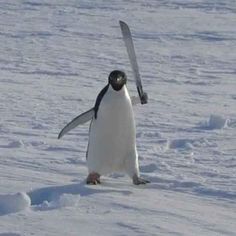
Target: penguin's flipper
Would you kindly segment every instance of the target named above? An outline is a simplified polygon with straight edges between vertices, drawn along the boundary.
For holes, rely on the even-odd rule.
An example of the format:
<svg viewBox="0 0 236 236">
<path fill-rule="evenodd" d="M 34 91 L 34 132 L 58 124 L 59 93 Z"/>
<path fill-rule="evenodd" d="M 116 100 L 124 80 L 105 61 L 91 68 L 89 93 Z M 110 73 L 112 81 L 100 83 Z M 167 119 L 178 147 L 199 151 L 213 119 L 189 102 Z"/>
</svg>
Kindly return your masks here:
<svg viewBox="0 0 236 236">
<path fill-rule="evenodd" d="M 94 116 L 94 108 L 93 108 L 89 110 L 76 117 L 63 128 L 60 132 L 58 136 L 58 140 L 59 139 L 71 130 L 78 126 L 78 125 L 83 124 L 87 122 L 93 118 Z"/>
</svg>

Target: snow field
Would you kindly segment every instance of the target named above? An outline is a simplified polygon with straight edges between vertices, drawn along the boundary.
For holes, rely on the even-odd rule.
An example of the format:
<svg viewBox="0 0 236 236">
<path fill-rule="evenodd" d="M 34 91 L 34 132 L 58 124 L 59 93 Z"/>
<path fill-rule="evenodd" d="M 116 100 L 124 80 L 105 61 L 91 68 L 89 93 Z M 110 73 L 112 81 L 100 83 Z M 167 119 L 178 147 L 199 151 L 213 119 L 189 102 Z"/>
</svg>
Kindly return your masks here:
<svg viewBox="0 0 236 236">
<path fill-rule="evenodd" d="M 236 59 L 234 49 L 236 45 L 235 22 L 236 5 L 234 0 L 222 1 L 218 0 L 124 1 L 68 1 L 61 0 L 56 1 L 12 1 L 0 2 L 0 188 L 0 236 L 47 235 L 145 235 L 228 235 L 236 235 L 236 157 L 236 120 L 235 69 Z M 124 70 L 128 76 L 128 88 L 131 96 L 137 95 L 127 55 L 118 24 L 119 19 L 129 23 L 132 32 L 144 88 L 149 96 L 149 103 L 144 106 L 138 105 L 134 107 L 137 127 L 137 142 L 140 159 L 141 174 L 153 182 L 145 187 L 134 187 L 129 178 L 118 173 L 102 178 L 102 186 L 85 186 L 84 181 L 87 175 L 85 155 L 87 147 L 89 123 L 77 128 L 61 140 L 57 140 L 58 133 L 64 125 L 74 117 L 92 107 L 97 94 L 106 83 L 107 76 L 111 70 L 118 69 Z"/>
</svg>

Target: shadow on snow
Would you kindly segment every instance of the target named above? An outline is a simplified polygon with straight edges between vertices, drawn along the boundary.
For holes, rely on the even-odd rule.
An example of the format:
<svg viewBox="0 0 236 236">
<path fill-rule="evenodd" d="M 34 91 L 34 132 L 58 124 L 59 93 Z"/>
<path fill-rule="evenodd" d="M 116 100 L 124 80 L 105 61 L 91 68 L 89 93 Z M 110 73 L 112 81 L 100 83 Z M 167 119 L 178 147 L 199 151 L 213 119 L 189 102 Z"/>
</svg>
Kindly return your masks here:
<svg viewBox="0 0 236 236">
<path fill-rule="evenodd" d="M 60 198 L 63 194 L 69 194 L 82 196 L 86 196 L 94 194 L 103 193 L 119 193 L 127 195 L 131 193 L 130 191 L 121 190 L 107 189 L 99 189 L 97 185 L 95 189 L 93 186 L 86 186 L 84 182 L 81 183 L 59 186 L 46 187 L 34 190 L 27 193 L 31 200 L 31 205 L 39 205 L 46 201 L 50 202 Z"/>
</svg>

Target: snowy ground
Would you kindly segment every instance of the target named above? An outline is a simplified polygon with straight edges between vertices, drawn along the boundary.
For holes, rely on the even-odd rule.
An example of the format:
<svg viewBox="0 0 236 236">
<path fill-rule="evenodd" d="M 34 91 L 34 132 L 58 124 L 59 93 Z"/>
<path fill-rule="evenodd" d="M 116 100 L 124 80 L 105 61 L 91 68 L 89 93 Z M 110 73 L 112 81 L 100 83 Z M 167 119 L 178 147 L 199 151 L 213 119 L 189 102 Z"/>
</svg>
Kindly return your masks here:
<svg viewBox="0 0 236 236">
<path fill-rule="evenodd" d="M 27 0 L 13 1 L 1 0 L 0 5 L 0 179 L 0 236 L 47 235 L 184 235 L 236 235 L 236 63 L 236 2 L 232 0 L 189 0 L 85 1 L 48 0 L 40 1 Z M 137 139 L 142 175 L 151 180 L 151 184 L 140 187 L 133 186 L 127 176 L 115 175 L 104 177 L 102 185 L 93 187 L 83 184 L 87 174 L 85 155 L 88 138 L 88 124 L 79 127 L 61 140 L 57 140 L 58 133 L 65 124 L 77 115 L 93 106 L 96 95 L 106 83 L 107 76 L 111 70 L 118 69 L 124 70 L 129 76 L 129 88 L 131 96 L 136 94 L 131 70 L 118 24 L 119 20 L 126 21 L 131 27 L 145 91 L 149 94 L 149 104 L 135 107 L 137 130 Z"/>
</svg>

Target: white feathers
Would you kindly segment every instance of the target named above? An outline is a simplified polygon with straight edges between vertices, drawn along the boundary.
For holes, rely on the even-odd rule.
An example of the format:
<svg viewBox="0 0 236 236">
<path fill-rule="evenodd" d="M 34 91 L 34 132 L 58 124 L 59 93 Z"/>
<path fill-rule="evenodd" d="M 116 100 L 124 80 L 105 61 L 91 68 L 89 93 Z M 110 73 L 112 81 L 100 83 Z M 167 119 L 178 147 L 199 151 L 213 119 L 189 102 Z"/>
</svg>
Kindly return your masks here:
<svg viewBox="0 0 236 236">
<path fill-rule="evenodd" d="M 137 154 L 136 150 L 135 125 L 131 101 L 131 100 L 125 85 L 120 91 L 114 91 L 110 85 L 100 104 L 97 116 L 97 119 L 93 119 L 90 130 L 89 141 L 87 156 L 87 160 L 89 172 L 96 172 L 102 175 L 118 171 L 126 172 L 131 176 L 138 172 Z"/>
</svg>

